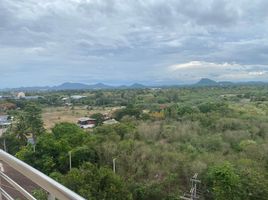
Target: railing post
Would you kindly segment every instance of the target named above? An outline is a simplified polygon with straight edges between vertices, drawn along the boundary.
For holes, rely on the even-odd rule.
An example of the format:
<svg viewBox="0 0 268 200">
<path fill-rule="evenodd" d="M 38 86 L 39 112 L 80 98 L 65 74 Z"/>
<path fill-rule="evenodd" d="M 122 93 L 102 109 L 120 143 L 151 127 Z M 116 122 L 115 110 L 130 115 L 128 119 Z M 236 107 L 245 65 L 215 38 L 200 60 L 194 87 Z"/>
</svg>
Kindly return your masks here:
<svg viewBox="0 0 268 200">
<path fill-rule="evenodd" d="M 1 162 L 0 163 L 0 171 L 3 172 L 4 170 L 3 171 L 3 166 Z M 0 175 L 0 189 L 2 186 L 2 179 Z M 2 200 L 2 193 L 0 191 L 0 200 Z"/>
</svg>

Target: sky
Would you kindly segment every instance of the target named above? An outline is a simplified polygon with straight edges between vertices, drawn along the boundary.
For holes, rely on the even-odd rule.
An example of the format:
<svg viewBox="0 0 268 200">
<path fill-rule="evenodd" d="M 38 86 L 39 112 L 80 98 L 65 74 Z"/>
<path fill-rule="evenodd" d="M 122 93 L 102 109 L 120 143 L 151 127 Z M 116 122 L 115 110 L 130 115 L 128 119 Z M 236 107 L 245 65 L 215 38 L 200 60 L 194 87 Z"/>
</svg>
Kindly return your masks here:
<svg viewBox="0 0 268 200">
<path fill-rule="evenodd" d="M 113 85 L 130 84 L 136 82 L 149 85 L 186 84 L 195 82 L 202 78 L 208 78 L 218 81 L 268 81 L 268 0 L 138 0 L 0 0 L 0 88 L 10 87 L 55 85 L 65 82 L 96 83 L 100 82 Z"/>
</svg>

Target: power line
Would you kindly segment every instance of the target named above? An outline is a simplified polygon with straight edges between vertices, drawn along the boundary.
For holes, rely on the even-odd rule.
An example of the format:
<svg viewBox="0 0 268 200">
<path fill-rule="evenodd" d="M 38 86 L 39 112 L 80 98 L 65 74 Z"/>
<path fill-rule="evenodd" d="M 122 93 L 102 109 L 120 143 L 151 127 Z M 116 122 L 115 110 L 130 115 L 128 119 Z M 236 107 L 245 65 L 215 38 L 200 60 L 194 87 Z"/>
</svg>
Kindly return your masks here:
<svg viewBox="0 0 268 200">
<path fill-rule="evenodd" d="M 200 182 L 202 181 L 197 179 L 198 175 L 198 173 L 195 173 L 193 177 L 190 180 L 191 184 L 191 188 L 189 193 L 184 193 L 184 195 L 179 197 L 184 200 L 196 200 L 200 198 L 199 194 L 198 196 L 197 188 L 197 184 L 202 183 Z"/>
</svg>

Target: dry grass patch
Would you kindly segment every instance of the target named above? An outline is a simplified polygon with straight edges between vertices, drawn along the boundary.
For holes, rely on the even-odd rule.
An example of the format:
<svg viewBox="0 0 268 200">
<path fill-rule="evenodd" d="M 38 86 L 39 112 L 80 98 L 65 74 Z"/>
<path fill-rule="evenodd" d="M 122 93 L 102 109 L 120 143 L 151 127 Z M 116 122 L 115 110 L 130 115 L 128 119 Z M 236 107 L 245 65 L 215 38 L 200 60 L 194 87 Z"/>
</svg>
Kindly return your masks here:
<svg viewBox="0 0 268 200">
<path fill-rule="evenodd" d="M 56 123 L 65 122 L 76 123 L 80 117 L 87 117 L 95 113 L 100 113 L 104 114 L 106 113 L 110 114 L 109 113 L 118 108 L 112 107 L 106 107 L 104 108 L 100 107 L 96 107 L 90 110 L 89 111 L 86 107 L 76 106 L 72 108 L 70 107 L 50 107 L 43 109 L 43 113 L 42 115 L 44 123 L 44 127 L 47 129 L 51 129 Z"/>
</svg>

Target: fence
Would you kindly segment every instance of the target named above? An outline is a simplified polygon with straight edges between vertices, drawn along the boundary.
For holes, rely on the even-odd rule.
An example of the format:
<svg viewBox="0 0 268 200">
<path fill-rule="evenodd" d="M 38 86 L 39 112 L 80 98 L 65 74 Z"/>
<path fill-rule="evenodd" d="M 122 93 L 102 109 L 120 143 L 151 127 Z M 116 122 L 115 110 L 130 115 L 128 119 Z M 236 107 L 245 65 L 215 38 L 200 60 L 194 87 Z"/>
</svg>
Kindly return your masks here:
<svg viewBox="0 0 268 200">
<path fill-rule="evenodd" d="M 59 199 L 60 200 L 85 200 L 85 199 L 67 188 L 49 177 L 32 167 L 20 160 L 2 150 L 0 150 L 0 161 L 3 161 L 14 169 L 22 174 L 46 191 L 48 192 L 48 199 L 51 200 Z M 18 191 L 27 199 L 32 200 L 37 200 L 29 193 L 13 180 L 9 177 L 3 172 L 0 172 L 0 176 L 10 184 L 14 188 Z M 3 195 L 6 199 L 11 200 L 14 199 L 5 191 L 0 186 L 0 195 L 1 193 L 0 200 Z"/>
</svg>

